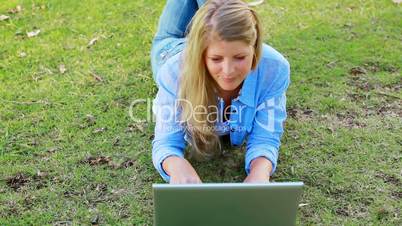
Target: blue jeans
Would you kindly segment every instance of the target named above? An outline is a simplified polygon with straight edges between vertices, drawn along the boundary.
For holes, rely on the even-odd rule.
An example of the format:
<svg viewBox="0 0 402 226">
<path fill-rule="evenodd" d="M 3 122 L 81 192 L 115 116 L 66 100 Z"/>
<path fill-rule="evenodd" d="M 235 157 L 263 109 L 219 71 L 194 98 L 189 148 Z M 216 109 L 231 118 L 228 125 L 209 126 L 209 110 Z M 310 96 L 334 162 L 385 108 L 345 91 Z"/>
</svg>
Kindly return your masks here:
<svg viewBox="0 0 402 226">
<path fill-rule="evenodd" d="M 151 52 L 151 59 L 153 78 L 155 79 L 159 69 L 168 58 L 182 51 L 185 43 L 185 34 L 187 26 L 198 9 L 207 0 L 167 0 L 167 2 L 160 18 L 157 32 L 153 40 Z"/>
</svg>

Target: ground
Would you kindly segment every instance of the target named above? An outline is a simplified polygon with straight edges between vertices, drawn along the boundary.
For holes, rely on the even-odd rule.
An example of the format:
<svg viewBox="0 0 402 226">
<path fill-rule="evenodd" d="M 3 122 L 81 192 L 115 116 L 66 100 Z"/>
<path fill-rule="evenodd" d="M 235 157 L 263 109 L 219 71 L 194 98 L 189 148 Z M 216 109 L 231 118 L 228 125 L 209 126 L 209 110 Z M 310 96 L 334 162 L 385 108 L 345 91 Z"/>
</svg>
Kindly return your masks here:
<svg viewBox="0 0 402 226">
<path fill-rule="evenodd" d="M 151 163 L 151 141 L 153 137 L 153 122 L 137 123 L 130 117 L 130 104 L 137 99 L 152 100 L 157 91 L 151 74 L 149 54 L 151 42 L 164 1 L 151 0 L 79 1 L 52 1 L 0 0 L 0 68 L 0 225 L 58 225 L 105 224 L 152 225 L 152 201 L 151 184 L 163 182 Z M 278 168 L 271 181 L 302 181 L 306 184 L 297 219 L 298 225 L 401 225 L 402 194 L 401 143 L 402 126 L 401 92 L 402 40 L 401 5 L 391 0 L 342 1 L 273 0 L 256 7 L 262 18 L 264 33 L 264 41 L 285 55 L 290 62 L 292 82 L 287 93 L 288 118 L 283 136 Z M 220 158 L 207 163 L 193 163 L 204 182 L 240 182 L 245 178 L 243 152 L 239 151 L 229 151 Z M 146 118 L 147 104 L 142 104 L 131 112 L 136 117 Z"/>
</svg>

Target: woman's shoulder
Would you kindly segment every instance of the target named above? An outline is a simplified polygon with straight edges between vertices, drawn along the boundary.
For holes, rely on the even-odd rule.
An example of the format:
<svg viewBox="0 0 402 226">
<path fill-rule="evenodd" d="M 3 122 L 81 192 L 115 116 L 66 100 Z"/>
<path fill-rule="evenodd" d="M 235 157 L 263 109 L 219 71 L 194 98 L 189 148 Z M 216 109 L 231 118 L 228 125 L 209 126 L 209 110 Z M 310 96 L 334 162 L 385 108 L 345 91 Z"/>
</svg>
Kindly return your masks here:
<svg viewBox="0 0 402 226">
<path fill-rule="evenodd" d="M 263 43 L 262 47 L 261 62 L 262 63 L 264 64 L 269 63 L 275 64 L 279 66 L 289 66 L 289 63 L 287 59 L 278 51 L 272 47 L 267 44 Z"/>
<path fill-rule="evenodd" d="M 266 44 L 263 44 L 262 53 L 261 58 L 256 71 L 258 75 L 257 78 L 257 91 L 260 95 L 260 97 L 267 96 L 275 96 L 285 92 L 290 82 L 290 66 L 288 60 L 279 52 L 272 47 Z"/>
</svg>

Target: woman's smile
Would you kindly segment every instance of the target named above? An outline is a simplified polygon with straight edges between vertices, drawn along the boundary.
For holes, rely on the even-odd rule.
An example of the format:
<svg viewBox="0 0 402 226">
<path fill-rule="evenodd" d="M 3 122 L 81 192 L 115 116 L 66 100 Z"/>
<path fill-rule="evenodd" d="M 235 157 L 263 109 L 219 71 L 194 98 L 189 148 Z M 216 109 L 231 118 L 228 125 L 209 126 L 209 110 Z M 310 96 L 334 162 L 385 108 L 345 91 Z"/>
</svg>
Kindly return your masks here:
<svg viewBox="0 0 402 226">
<path fill-rule="evenodd" d="M 235 81 L 236 77 L 221 77 L 224 82 L 229 83 L 233 83 Z"/>
</svg>

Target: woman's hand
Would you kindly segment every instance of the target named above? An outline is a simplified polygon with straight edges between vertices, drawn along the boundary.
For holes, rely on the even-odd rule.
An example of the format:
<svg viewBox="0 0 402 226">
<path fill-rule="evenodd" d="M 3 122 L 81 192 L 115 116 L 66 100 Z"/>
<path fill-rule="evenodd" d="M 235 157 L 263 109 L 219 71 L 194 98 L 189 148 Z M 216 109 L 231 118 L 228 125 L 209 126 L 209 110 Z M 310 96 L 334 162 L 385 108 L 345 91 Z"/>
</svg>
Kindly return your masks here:
<svg viewBox="0 0 402 226">
<path fill-rule="evenodd" d="M 265 172 L 263 173 L 258 174 L 256 173 L 250 173 L 246 178 L 244 181 L 244 183 L 269 183 L 269 176 L 265 174 L 267 173 Z"/>
<path fill-rule="evenodd" d="M 170 177 L 170 184 L 191 184 L 202 183 L 202 182 L 195 170 L 187 160 L 176 156 L 170 156 L 163 161 L 162 165 L 165 171 Z"/>
<path fill-rule="evenodd" d="M 269 183 L 269 176 L 272 170 L 272 164 L 269 160 L 264 157 L 258 157 L 251 162 L 250 171 L 249 175 L 248 175 L 244 181 L 244 183 Z"/>
</svg>

